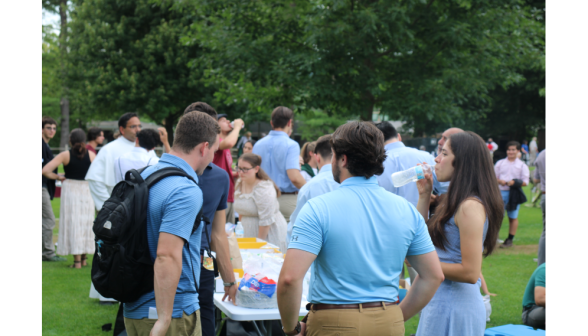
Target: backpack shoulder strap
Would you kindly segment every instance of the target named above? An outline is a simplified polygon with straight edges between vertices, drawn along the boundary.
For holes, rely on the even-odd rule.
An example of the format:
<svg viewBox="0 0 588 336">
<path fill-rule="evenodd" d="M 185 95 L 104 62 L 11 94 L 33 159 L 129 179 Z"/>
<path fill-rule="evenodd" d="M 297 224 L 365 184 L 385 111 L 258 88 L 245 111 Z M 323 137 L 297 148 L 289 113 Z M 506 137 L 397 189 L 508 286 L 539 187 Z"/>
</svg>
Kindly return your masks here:
<svg viewBox="0 0 588 336">
<path fill-rule="evenodd" d="M 167 167 L 156 171 L 149 176 L 145 181 L 148 188 L 150 188 L 157 183 L 163 179 L 167 177 L 174 176 L 181 176 L 186 177 L 193 181 L 197 186 L 198 184 L 194 178 L 182 170 L 178 168 L 172 167 Z"/>
</svg>

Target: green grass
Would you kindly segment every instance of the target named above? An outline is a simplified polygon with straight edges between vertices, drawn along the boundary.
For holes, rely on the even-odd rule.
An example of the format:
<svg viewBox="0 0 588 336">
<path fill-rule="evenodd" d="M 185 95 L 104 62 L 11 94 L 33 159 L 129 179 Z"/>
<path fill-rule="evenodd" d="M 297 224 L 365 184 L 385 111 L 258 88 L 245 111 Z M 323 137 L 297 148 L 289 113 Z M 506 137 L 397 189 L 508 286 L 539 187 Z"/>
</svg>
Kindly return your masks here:
<svg viewBox="0 0 588 336">
<path fill-rule="evenodd" d="M 73 257 L 68 255 L 68 262 L 43 262 L 42 275 L 43 304 L 42 311 L 42 317 L 43 335 L 58 335 L 62 336 L 69 335 L 111 335 L 112 332 L 106 333 L 102 331 L 101 326 L 107 323 L 112 323 L 114 329 L 114 323 L 119 305 L 100 305 L 98 299 L 89 299 L 90 283 L 90 266 L 79 269 L 71 269 L 66 266 L 73 264 Z M 93 256 L 88 256 L 90 263 Z"/>
<path fill-rule="evenodd" d="M 101 326 L 106 323 L 114 323 L 118 306 L 100 306 L 97 299 L 89 299 L 90 279 L 90 267 L 86 267 L 81 270 L 67 268 L 74 260 L 68 255 L 68 262 L 43 263 L 43 335 L 103 335 L 110 334 L 101 331 Z M 491 321 L 487 323 L 487 328 L 508 324 L 520 324 L 522 297 L 528 280 L 537 265 L 533 260 L 536 256 L 538 240 L 542 231 L 542 217 L 540 208 L 531 208 L 521 205 L 519 216 L 519 226 L 512 249 L 504 250 L 497 248 L 494 254 L 484 260 L 482 270 L 490 292 L 499 294 L 491 299 L 492 310 Z M 418 315 L 405 323 L 406 335 L 414 334 L 418 325 Z M 508 234 L 508 221 L 505 217 L 500 233 L 500 238 L 504 239 Z M 52 202 L 54 213 L 59 216 L 59 198 L 55 198 Z M 530 201 L 530 187 L 524 187 Z M 59 231 L 56 225 L 55 234 Z"/>
</svg>

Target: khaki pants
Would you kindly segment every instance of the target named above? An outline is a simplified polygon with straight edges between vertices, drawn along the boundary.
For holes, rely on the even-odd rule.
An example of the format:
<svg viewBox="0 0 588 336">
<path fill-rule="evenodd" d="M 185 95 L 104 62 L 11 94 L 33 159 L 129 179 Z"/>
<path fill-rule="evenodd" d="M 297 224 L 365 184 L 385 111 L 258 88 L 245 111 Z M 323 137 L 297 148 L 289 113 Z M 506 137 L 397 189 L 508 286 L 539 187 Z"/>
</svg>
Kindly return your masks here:
<svg viewBox="0 0 588 336">
<path fill-rule="evenodd" d="M 285 194 L 287 195 L 282 194 L 278 199 L 280 209 L 279 209 L 282 214 L 285 218 L 287 223 L 288 221 L 289 223 L 291 214 L 293 213 L 296 207 L 297 201 L 297 194 Z"/>
<path fill-rule="evenodd" d="M 52 257 L 56 256 L 53 241 L 53 230 L 55 226 L 55 217 L 53 212 L 51 203 L 50 196 L 46 188 L 42 188 L 42 259 L 45 260 L 51 259 Z"/>
<path fill-rule="evenodd" d="M 310 311 L 308 317 L 306 328 L 306 336 L 333 336 L 370 335 L 404 336 L 405 332 L 403 314 L 397 304 L 388 306 L 359 309 L 334 309 Z"/>
<path fill-rule="evenodd" d="M 166 336 L 202 336 L 200 317 L 200 311 L 198 310 L 190 315 L 183 314 L 182 318 L 173 318 L 167 331 Z M 130 336 L 148 336 L 157 320 L 144 318 L 142 319 L 130 319 L 125 317 L 124 319 L 126 332 Z"/>
<path fill-rule="evenodd" d="M 227 202 L 227 207 L 225 211 L 226 219 L 226 223 L 231 223 L 236 224 L 235 219 L 235 215 L 233 203 L 229 202 Z"/>
</svg>

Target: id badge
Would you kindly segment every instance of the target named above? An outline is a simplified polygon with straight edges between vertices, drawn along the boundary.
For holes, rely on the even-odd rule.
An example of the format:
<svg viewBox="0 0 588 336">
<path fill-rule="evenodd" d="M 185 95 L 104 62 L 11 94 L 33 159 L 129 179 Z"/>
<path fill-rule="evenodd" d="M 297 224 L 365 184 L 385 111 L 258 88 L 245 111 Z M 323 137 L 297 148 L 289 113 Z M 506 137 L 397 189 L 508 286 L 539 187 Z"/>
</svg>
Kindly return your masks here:
<svg viewBox="0 0 588 336">
<path fill-rule="evenodd" d="M 203 254 L 203 267 L 208 270 L 213 271 L 214 271 L 214 267 L 213 260 L 208 254 L 206 250 L 205 250 Z"/>
</svg>

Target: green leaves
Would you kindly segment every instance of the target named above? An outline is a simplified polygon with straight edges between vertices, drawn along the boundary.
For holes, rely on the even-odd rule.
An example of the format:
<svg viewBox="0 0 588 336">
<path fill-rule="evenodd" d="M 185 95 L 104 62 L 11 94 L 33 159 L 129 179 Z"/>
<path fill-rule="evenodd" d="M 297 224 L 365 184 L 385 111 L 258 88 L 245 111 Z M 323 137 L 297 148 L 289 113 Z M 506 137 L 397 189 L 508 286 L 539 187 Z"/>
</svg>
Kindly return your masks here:
<svg viewBox="0 0 588 336">
<path fill-rule="evenodd" d="M 492 103 L 488 94 L 497 86 L 507 88 L 525 81 L 520 69 L 539 66 L 544 54 L 544 27 L 537 18 L 538 14 L 520 1 L 383 1 L 366 2 L 356 1 L 327 1 L 193 0 L 183 4 L 199 14 L 206 24 L 192 26 L 184 40 L 202 46 L 206 55 L 197 60 L 206 65 L 205 81 L 223 84 L 215 96 L 227 102 L 231 99 L 246 99 L 249 109 L 269 113 L 276 104 L 292 106 L 301 111 L 314 110 L 330 111 L 342 117 L 358 115 L 365 120 L 370 120 L 373 109 L 377 107 L 390 117 L 417 123 L 421 120 L 454 121 L 465 115 L 481 114 L 481 109 L 463 111 L 473 103 L 488 107 Z"/>
<path fill-rule="evenodd" d="M 172 3 L 156 4 L 149 0 L 129 1 L 101 0 L 87 0 L 78 2 L 76 9 L 72 14 L 71 35 L 72 62 L 76 70 L 73 75 L 77 84 L 83 83 L 83 89 L 86 93 L 96 116 L 100 118 L 118 118 L 123 112 L 136 111 L 159 123 L 166 121 L 173 124 L 191 102 L 202 100 L 215 105 L 213 94 L 216 90 L 202 81 L 203 68 L 200 62 L 190 62 L 200 56 L 201 50 L 197 44 L 188 43 L 186 32 L 197 25 L 193 15 L 176 10 L 171 10 Z"/>
</svg>

